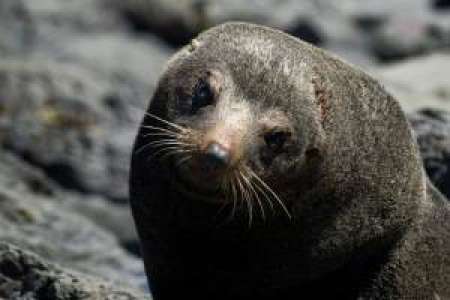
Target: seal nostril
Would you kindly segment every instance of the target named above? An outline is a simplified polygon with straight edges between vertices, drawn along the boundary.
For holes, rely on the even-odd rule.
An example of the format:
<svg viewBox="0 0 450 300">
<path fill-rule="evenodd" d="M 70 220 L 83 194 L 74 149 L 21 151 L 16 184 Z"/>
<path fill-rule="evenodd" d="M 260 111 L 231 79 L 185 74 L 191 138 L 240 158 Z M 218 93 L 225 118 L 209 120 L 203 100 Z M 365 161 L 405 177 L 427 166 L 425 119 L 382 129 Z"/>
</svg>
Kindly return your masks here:
<svg viewBox="0 0 450 300">
<path fill-rule="evenodd" d="M 228 150 L 221 145 L 217 143 L 212 143 L 207 146 L 207 147 L 205 151 L 205 163 L 209 169 L 214 170 L 215 170 L 226 167 L 229 164 L 230 160 L 230 154 Z"/>
</svg>

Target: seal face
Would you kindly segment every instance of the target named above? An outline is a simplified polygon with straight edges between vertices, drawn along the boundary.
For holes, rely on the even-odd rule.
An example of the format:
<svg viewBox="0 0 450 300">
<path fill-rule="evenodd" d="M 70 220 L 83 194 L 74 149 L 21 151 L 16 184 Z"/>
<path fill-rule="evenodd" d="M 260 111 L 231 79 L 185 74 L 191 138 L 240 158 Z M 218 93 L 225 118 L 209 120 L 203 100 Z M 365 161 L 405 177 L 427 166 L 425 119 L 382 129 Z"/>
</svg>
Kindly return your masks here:
<svg viewBox="0 0 450 300">
<path fill-rule="evenodd" d="M 198 194 L 198 198 L 218 202 L 231 202 L 235 208 L 242 201 L 252 219 L 255 206 L 259 209 L 261 216 L 265 218 L 267 208 L 277 205 L 290 217 L 286 205 L 267 182 L 283 184 L 287 185 L 289 180 L 282 182 L 281 178 L 289 179 L 285 174 L 291 174 L 297 178 L 308 158 L 305 154 L 312 149 L 317 149 L 320 138 L 320 127 L 310 134 L 315 137 L 301 136 L 296 131 L 297 117 L 293 115 L 293 111 L 276 105 L 276 101 L 283 101 L 286 96 L 292 97 L 297 92 L 295 87 L 288 81 L 279 84 L 283 90 L 281 94 L 274 90 L 258 91 L 246 90 L 246 86 L 241 86 L 241 78 L 235 78 L 234 73 L 238 71 L 223 62 L 207 62 L 201 40 L 196 50 L 190 49 L 188 57 L 175 68 L 168 71 L 160 86 L 171 86 L 170 90 L 164 91 L 168 98 L 154 100 L 164 102 L 166 114 L 152 113 L 152 108 L 147 114 L 149 125 L 144 136 L 150 139 L 136 152 L 150 156 L 165 165 L 178 175 L 174 178 L 181 190 L 192 195 Z M 268 85 L 280 79 L 261 74 L 253 73 L 247 76 L 260 76 L 258 84 Z M 185 78 L 180 74 L 191 74 L 189 78 Z"/>
<path fill-rule="evenodd" d="M 450 250 L 449 206 L 440 194 L 427 181 L 410 128 L 398 104 L 375 80 L 321 50 L 276 30 L 244 23 L 227 23 L 204 32 L 169 61 L 138 133 L 132 158 L 130 182 L 130 202 L 140 238 L 149 282 L 155 299 L 174 299 L 180 297 L 202 299 L 297 299 L 301 297 L 357 299 L 391 299 L 395 298 L 449 296 L 450 269 L 448 259 Z"/>
</svg>

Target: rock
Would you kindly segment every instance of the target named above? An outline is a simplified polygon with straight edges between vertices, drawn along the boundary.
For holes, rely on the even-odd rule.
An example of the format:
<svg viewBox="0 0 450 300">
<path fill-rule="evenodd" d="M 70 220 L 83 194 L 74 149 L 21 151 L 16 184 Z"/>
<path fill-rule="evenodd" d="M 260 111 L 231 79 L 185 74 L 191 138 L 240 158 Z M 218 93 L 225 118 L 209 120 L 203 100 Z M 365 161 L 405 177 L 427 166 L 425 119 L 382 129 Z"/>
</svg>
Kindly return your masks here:
<svg viewBox="0 0 450 300">
<path fill-rule="evenodd" d="M 127 149 L 123 150 L 108 141 L 111 136 L 103 130 L 105 125 L 109 123 L 107 110 L 101 108 L 102 103 L 97 100 L 107 96 L 108 82 L 93 73 L 78 67 L 72 68 L 57 64 L 39 65 L 34 61 L 23 62 L 9 60 L 0 65 L 0 74 L 2 88 L 0 92 L 2 111 L 0 118 L 1 125 L 0 138 L 3 145 L 20 154 L 29 162 L 43 168 L 49 176 L 68 188 L 88 193 L 101 193 L 116 199 L 124 198 L 126 194 L 125 187 L 119 183 L 120 179 L 126 179 L 126 171 L 118 169 L 116 165 L 118 155 L 126 153 Z M 115 134 L 123 134 L 122 130 Z"/>
<path fill-rule="evenodd" d="M 316 45 L 332 50 L 353 63 L 367 65 L 374 65 L 376 59 L 384 61 L 413 56 L 436 49 L 448 48 L 450 37 L 450 22 L 448 16 L 438 14 L 431 9 L 428 0 L 373 1 L 345 0 L 338 3 L 327 0 L 312 0 L 298 1 L 294 0 L 278 1 L 274 0 L 256 1 L 224 0 L 188 0 L 184 1 L 166 0 L 117 0 L 112 1 L 138 32 L 149 32 L 159 36 L 175 47 L 182 46 L 201 31 L 218 24 L 228 21 L 243 21 L 261 24 L 281 29 Z"/>
<path fill-rule="evenodd" d="M 437 188 L 450 199 L 450 112 L 434 109 L 424 109 L 409 116 L 410 121 L 415 131 L 416 135 L 427 172 L 430 178 Z"/>
<path fill-rule="evenodd" d="M 450 54 L 443 52 L 429 55 L 377 68 L 370 71 L 373 73 L 400 102 L 404 110 L 408 112 L 413 112 L 422 108 L 433 108 L 446 110 L 450 111 Z"/>
<path fill-rule="evenodd" d="M 312 1 L 285 1 L 281 2 L 272 0 L 264 1 L 252 1 L 248 2 L 236 0 L 226 1 L 197 0 L 179 1 L 171 0 L 167 1 L 157 0 L 117 0 L 113 2 L 138 32 L 150 32 L 158 35 L 175 47 L 178 47 L 185 44 L 201 31 L 220 23 L 232 20 L 258 23 L 286 30 L 311 42 L 319 44 L 323 42 L 325 38 L 322 34 L 321 29 L 312 17 L 317 10 L 317 5 Z"/>
<path fill-rule="evenodd" d="M 20 186 L 20 189 L 32 194 L 36 194 L 45 197 L 57 199 L 56 201 L 66 209 L 78 213 L 96 223 L 97 225 L 111 233 L 120 241 L 120 244 L 133 248 L 133 252 L 137 253 L 136 246 L 138 242 L 133 219 L 128 205 L 111 203 L 108 199 L 97 195 L 89 195 L 72 192 L 63 189 L 52 180 L 51 180 L 40 170 L 28 165 L 11 154 L 0 150 L 3 159 L 0 159 L 5 168 L 0 174 L 0 182 L 2 177 L 5 183 L 3 186 L 7 186 L 7 184 L 13 184 L 13 186 Z"/>
<path fill-rule="evenodd" d="M 105 35 L 97 38 L 81 38 L 66 44 L 67 51 L 61 50 L 60 61 L 65 57 L 69 62 L 55 62 L 38 54 L 25 60 L 0 60 L 0 143 L 20 154 L 29 162 L 44 169 L 49 176 L 67 188 L 87 193 L 99 194 L 118 201 L 124 202 L 127 197 L 128 164 L 133 138 L 143 112 L 143 108 L 152 92 L 157 76 L 166 55 L 159 52 L 144 42 L 135 41 L 129 38 Z M 108 46 L 114 49 L 109 56 L 101 55 L 101 49 Z M 124 60 L 127 54 L 134 58 Z M 83 46 L 78 49 L 76 44 Z"/>
<path fill-rule="evenodd" d="M 8 55 L 25 55 L 33 44 L 36 33 L 33 25 L 34 25 L 29 13 L 21 1 L 17 0 L 2 0 L 0 3 L 0 36 L 2 37 L 0 40 L 0 53 L 2 57 Z"/>
<path fill-rule="evenodd" d="M 371 49 L 375 56 L 382 62 L 389 62 L 412 56 L 416 56 L 427 52 L 429 48 L 433 48 L 434 39 L 428 34 L 429 30 L 427 24 L 414 19 L 405 19 L 401 20 L 395 19 L 384 24 L 377 31 L 371 43 Z"/>
<path fill-rule="evenodd" d="M 139 243 L 129 205 L 112 203 L 103 197 L 88 195 L 83 195 L 72 193 L 62 193 L 61 198 L 64 198 L 64 207 L 81 215 L 88 218 L 97 225 L 111 233 L 119 240 L 120 245 L 130 252 L 136 255 L 139 255 Z"/>
<path fill-rule="evenodd" d="M 434 0 L 430 2 L 432 2 L 432 6 L 434 9 L 441 10 L 446 10 L 450 9 L 450 1 L 448 0 Z"/>
<path fill-rule="evenodd" d="M 43 259 L 30 251 L 25 251 L 11 244 L 0 242 L 0 299 L 18 300 L 22 299 L 33 300 L 44 300 L 48 299 L 57 300 L 100 300 L 127 299 L 131 300 L 138 299 L 151 299 L 138 291 L 103 280 L 95 277 L 82 274 L 71 270 L 67 270 L 53 264 L 47 262 Z"/>
<path fill-rule="evenodd" d="M 412 18 L 395 18 L 384 24 L 378 29 L 371 40 L 370 46 L 373 53 L 381 62 L 389 62 L 423 54 L 436 49 L 445 48 L 447 43 L 447 36 L 449 32 L 442 31 L 441 28 L 429 23 L 427 20 L 423 20 Z"/>
<path fill-rule="evenodd" d="M 204 7 L 205 1 L 200 0 L 186 1 L 179 1 L 171 0 L 167 1 L 139 0 L 130 0 L 124 1 L 118 0 L 114 0 L 113 3 L 131 25 L 134 30 L 138 32 L 150 32 L 159 36 L 174 46 L 181 46 L 185 44 L 196 34 L 208 26 L 204 17 Z"/>
<path fill-rule="evenodd" d="M 136 258 L 126 253 L 112 234 L 96 225 L 92 221 L 76 212 L 70 202 L 75 201 L 82 203 L 83 199 L 75 199 L 73 194 L 71 199 L 67 199 L 65 194 L 60 192 L 44 175 L 6 152 L 1 152 L 0 161 L 2 168 L 0 175 L 0 241 L 16 245 L 23 249 L 31 250 L 47 260 L 81 272 L 102 277 L 115 282 L 125 282 L 145 290 L 146 282 L 142 262 Z M 131 223 L 121 223 L 120 226 L 132 228 L 135 224 Z"/>
<path fill-rule="evenodd" d="M 143 109 L 152 93 L 161 69 L 171 51 L 154 38 L 137 38 L 127 34 L 126 28 L 112 5 L 102 0 L 43 0 L 38 4 L 31 0 L 5 0 L 0 3 L 0 34 L 5 33 L 0 42 L 0 82 L 0 144 L 20 154 L 29 162 L 44 169 L 47 175 L 63 186 L 72 190 L 101 195 L 123 203 L 127 199 L 128 164 L 133 138 L 143 113 Z"/>
<path fill-rule="evenodd" d="M 101 0 L 82 0 L 78 1 L 62 0 L 43 0 L 38 2 L 31 0 L 2 0 L 0 4 L 0 31 L 2 38 L 0 42 L 0 53 L 4 55 L 9 55 L 17 57 L 21 55 L 27 55 L 35 49 L 42 46 L 47 47 L 61 36 L 68 36 L 75 33 L 84 33 L 105 32 L 125 30 L 125 24 L 117 13 L 108 3 Z"/>
<path fill-rule="evenodd" d="M 25 10 L 31 17 L 34 23 L 39 25 L 41 30 L 44 26 L 52 27 L 58 30 L 64 30 L 93 33 L 93 31 L 102 32 L 122 29 L 124 25 L 120 17 L 107 1 L 99 0 L 80 0 L 76 1 L 68 0 L 42 0 L 38 1 L 30 0 L 12 0 L 15 2 L 21 2 Z M 1 0 L 4 1 L 12 1 L 10 0 Z"/>
</svg>

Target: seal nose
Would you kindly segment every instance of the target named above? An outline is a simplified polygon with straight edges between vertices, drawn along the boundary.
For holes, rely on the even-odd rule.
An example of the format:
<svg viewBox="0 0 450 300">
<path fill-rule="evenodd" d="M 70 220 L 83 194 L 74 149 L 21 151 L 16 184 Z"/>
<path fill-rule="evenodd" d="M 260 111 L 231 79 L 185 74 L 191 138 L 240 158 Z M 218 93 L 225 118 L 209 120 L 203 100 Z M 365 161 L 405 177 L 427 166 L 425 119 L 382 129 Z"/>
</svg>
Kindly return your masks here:
<svg viewBox="0 0 450 300">
<path fill-rule="evenodd" d="M 213 142 L 209 144 L 205 150 L 205 166 L 207 167 L 209 171 L 216 171 L 224 168 L 229 164 L 230 160 L 230 151 L 218 143 L 214 142 Z"/>
</svg>

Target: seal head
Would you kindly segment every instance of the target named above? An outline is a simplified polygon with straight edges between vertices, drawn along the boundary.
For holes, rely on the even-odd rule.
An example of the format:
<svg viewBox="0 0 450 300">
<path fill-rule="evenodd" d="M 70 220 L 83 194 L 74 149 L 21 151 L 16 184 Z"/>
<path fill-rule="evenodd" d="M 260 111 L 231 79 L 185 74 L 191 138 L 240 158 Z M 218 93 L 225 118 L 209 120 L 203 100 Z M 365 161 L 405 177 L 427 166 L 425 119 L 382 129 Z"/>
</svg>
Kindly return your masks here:
<svg viewBox="0 0 450 300">
<path fill-rule="evenodd" d="M 147 144 L 143 138 L 140 154 L 151 158 L 177 175 L 175 180 L 180 190 L 192 195 L 196 199 L 237 204 L 243 201 L 251 219 L 257 205 L 260 217 L 264 215 L 268 208 L 277 205 L 289 216 L 287 198 L 281 201 L 281 193 L 288 193 L 299 188 L 288 188 L 305 172 L 309 172 L 312 164 L 317 163 L 324 136 L 320 116 L 320 108 L 316 105 L 311 81 L 292 75 L 296 70 L 288 60 L 274 57 L 274 42 L 268 40 L 262 48 L 241 49 L 251 41 L 231 41 L 226 43 L 217 51 L 211 51 L 211 42 L 206 36 L 199 38 L 191 45 L 180 51 L 171 62 L 160 82 L 159 87 L 144 122 L 148 128 L 141 134 L 149 139 Z M 306 187 L 312 179 L 309 173 L 302 184 Z M 247 64 L 233 64 L 237 60 L 242 60 Z M 296 102 L 295 106 L 285 105 Z"/>
<path fill-rule="evenodd" d="M 132 209 L 141 241 L 147 273 L 155 299 L 195 298 L 200 299 L 296 299 L 300 297 L 389 299 L 413 296 L 426 298 L 435 293 L 442 295 L 450 294 L 446 280 L 450 280 L 448 265 L 429 258 L 428 249 L 436 249 L 448 255 L 450 229 L 445 220 L 450 208 L 427 181 L 410 127 L 398 103 L 373 78 L 325 52 L 279 31 L 260 26 L 242 23 L 229 23 L 207 30 L 173 56 L 161 78 L 136 139 L 130 179 Z"/>
</svg>

